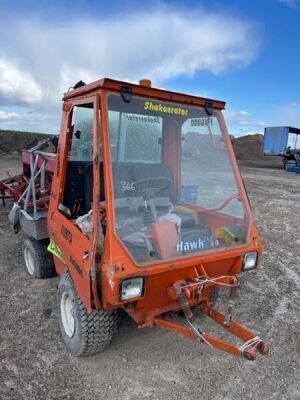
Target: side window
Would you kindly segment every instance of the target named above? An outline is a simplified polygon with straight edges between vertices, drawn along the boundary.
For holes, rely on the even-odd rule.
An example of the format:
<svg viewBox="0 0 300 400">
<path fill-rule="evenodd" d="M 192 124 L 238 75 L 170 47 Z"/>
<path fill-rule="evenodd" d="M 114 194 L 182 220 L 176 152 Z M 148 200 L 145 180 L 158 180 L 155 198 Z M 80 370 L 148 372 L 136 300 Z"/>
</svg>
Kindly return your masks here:
<svg viewBox="0 0 300 400">
<path fill-rule="evenodd" d="M 65 185 L 64 189 L 63 204 L 60 209 L 70 218 L 74 219 L 89 212 L 91 208 L 92 199 L 93 179 L 92 173 L 93 169 L 92 159 L 93 153 L 93 130 L 94 112 L 93 103 L 75 106 L 73 110 L 71 125 L 71 130 L 72 134 L 70 140 Z"/>
<path fill-rule="evenodd" d="M 239 218 L 243 218 L 244 214 L 244 209 L 239 197 L 238 189 L 235 178 L 232 172 L 232 168 L 228 151 L 226 148 L 217 116 L 215 115 L 209 118 L 202 114 L 198 118 L 188 119 L 182 124 L 182 143 L 181 178 L 182 188 L 181 201 L 185 203 L 194 204 L 206 208 L 216 208 L 221 207 L 222 213 Z"/>
<path fill-rule="evenodd" d="M 69 160 L 72 161 L 92 161 L 92 139 L 93 117 L 93 104 L 87 104 L 85 105 L 75 106 L 73 111 L 72 124 L 72 133 L 73 131 Z"/>
</svg>

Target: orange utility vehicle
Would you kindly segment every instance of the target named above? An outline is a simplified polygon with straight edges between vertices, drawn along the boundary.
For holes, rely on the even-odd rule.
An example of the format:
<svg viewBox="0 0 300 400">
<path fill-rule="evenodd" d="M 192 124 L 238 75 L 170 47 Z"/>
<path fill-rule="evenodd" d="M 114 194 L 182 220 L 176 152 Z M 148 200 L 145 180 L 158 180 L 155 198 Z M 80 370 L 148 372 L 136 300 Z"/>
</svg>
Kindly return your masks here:
<svg viewBox="0 0 300 400">
<path fill-rule="evenodd" d="M 67 348 L 76 356 L 95 353 L 110 343 L 116 331 L 118 309 L 123 309 L 141 328 L 157 326 L 173 331 L 235 355 L 254 360 L 257 352 L 268 354 L 268 345 L 248 329 L 232 319 L 232 307 L 235 292 L 239 283 L 237 274 L 256 268 L 262 246 L 223 117 L 224 102 L 152 88 L 150 81 L 144 80 L 137 84 L 104 79 L 86 85 L 81 81 L 63 96 L 61 129 L 55 155 L 41 150 L 41 145 L 23 153 L 24 170 L 22 175 L 2 181 L 0 188 L 3 198 L 12 196 L 15 202 L 9 216 L 16 232 L 21 229 L 30 236 L 24 243 L 24 256 L 27 272 L 33 277 L 44 278 L 60 274 L 57 295 L 60 329 Z M 240 345 L 224 341 L 203 331 L 193 313 L 197 308 L 242 341 Z M 223 314 L 214 308 L 219 288 L 230 287 L 227 313 Z M 184 318 L 174 318 L 174 312 L 179 312 Z"/>
</svg>

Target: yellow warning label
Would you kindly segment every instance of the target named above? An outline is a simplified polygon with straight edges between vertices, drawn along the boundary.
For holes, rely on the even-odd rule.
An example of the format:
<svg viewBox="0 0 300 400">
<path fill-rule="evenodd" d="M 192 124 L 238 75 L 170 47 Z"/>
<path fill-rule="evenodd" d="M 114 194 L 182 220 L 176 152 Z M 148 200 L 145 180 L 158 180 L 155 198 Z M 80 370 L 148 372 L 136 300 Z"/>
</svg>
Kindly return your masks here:
<svg viewBox="0 0 300 400">
<path fill-rule="evenodd" d="M 179 107 L 174 107 L 172 106 L 154 102 L 150 101 L 146 101 L 145 103 L 144 101 L 144 109 L 147 110 L 152 111 L 156 111 L 162 113 L 174 114 L 176 115 L 183 116 L 187 116 L 188 114 L 188 109 L 183 108 L 178 106 Z"/>
<path fill-rule="evenodd" d="M 53 254 L 57 257 L 64 263 L 65 263 L 65 260 L 63 255 L 61 251 L 58 246 L 57 246 L 53 240 L 50 240 L 50 242 L 47 249 L 49 252 Z"/>
</svg>

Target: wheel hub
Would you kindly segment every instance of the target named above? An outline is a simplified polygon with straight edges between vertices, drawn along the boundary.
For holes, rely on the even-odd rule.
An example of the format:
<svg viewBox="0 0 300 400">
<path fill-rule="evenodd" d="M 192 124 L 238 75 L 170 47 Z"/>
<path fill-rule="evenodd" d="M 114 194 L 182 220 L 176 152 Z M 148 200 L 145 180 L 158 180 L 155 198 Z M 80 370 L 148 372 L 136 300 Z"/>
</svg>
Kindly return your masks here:
<svg viewBox="0 0 300 400">
<path fill-rule="evenodd" d="M 72 337 L 74 335 L 75 329 L 75 320 L 74 316 L 73 303 L 71 298 L 67 292 L 64 292 L 61 298 L 60 306 L 61 318 L 64 329 L 65 332 L 68 337 Z"/>
<path fill-rule="evenodd" d="M 29 247 L 25 247 L 24 252 L 24 256 L 27 269 L 30 275 L 33 275 L 34 273 L 34 257 L 30 248 Z"/>
</svg>

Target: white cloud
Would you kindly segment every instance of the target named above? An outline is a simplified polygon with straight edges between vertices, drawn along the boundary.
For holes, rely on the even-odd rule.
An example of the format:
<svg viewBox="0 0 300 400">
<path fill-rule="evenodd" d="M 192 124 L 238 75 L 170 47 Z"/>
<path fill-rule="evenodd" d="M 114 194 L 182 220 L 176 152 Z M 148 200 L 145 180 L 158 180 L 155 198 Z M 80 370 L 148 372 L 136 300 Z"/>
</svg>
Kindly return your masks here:
<svg viewBox="0 0 300 400">
<path fill-rule="evenodd" d="M 247 117 L 251 114 L 250 113 L 244 110 L 241 110 L 239 113 L 241 117 Z"/>
<path fill-rule="evenodd" d="M 45 111 L 40 112 L 32 111 L 27 111 L 25 107 L 22 107 L 19 112 L 12 112 L 4 110 L 0 110 L 0 129 L 10 129 L 23 131 L 42 132 L 52 134 L 56 134 L 59 132 L 58 127 L 59 118 L 60 118 L 59 110 L 55 113 L 48 113 Z"/>
<path fill-rule="evenodd" d="M 153 80 L 154 86 L 168 87 L 166 80 L 180 76 L 192 76 L 203 69 L 218 75 L 229 69 L 244 67 L 254 59 L 259 49 L 258 27 L 248 21 L 220 14 L 210 14 L 201 10 L 195 10 L 191 13 L 168 9 L 158 9 L 150 13 L 137 12 L 117 17 L 69 20 L 56 25 L 35 19 L 2 21 L 0 29 L 0 46 L 2 55 L 0 65 L 0 101 L 16 105 L 30 103 L 37 106 L 39 111 L 53 109 L 53 105 L 59 105 L 62 94 L 81 79 L 88 82 L 105 76 L 133 81 L 146 77 Z"/>
<path fill-rule="evenodd" d="M 159 83 L 163 80 L 181 75 L 191 76 L 201 70 L 208 70 L 214 73 L 219 73 L 229 68 L 241 67 L 251 62 L 257 51 L 257 39 L 253 35 L 253 26 L 245 21 L 219 15 L 211 15 L 200 11 L 193 14 L 159 11 L 149 14 L 137 13 L 117 19 L 110 19 L 66 21 L 62 26 L 51 26 L 39 21 L 24 21 L 12 23 L 11 28 L 15 33 L 10 43 L 9 55 L 12 46 L 22 61 L 38 82 L 52 92 L 53 88 L 66 90 L 84 76 L 88 80 L 106 76 L 132 79 L 136 80 L 145 76 Z M 4 42 L 1 49 L 5 48 Z"/>
<path fill-rule="evenodd" d="M 250 127 L 248 126 L 255 127 L 262 127 L 266 126 L 266 123 L 262 121 L 257 121 L 252 115 L 252 114 L 244 110 L 238 111 L 229 110 L 225 110 L 225 113 L 228 123 L 239 126 L 244 128 Z"/>
<path fill-rule="evenodd" d="M 277 122 L 278 125 L 287 126 L 291 126 L 300 127 L 300 101 L 292 101 L 284 105 L 278 110 L 276 112 L 274 116 L 274 118 Z"/>
<path fill-rule="evenodd" d="M 300 127 L 300 100 L 294 100 L 269 110 L 265 115 L 266 121 L 262 121 L 246 111 L 238 111 L 226 110 L 225 114 L 230 133 L 236 136 L 239 136 L 258 133 L 263 134 L 264 128 L 268 126 L 289 126 Z"/>
<path fill-rule="evenodd" d="M 12 112 L 7 112 L 0 110 L 0 121 L 14 121 L 20 118 L 20 115 L 18 113 Z"/>
<path fill-rule="evenodd" d="M 0 57 L 0 96 L 9 102 L 16 103 L 23 103 L 21 102 L 32 104 L 39 103 L 42 98 L 42 91 L 39 85 L 34 79 L 30 73 L 23 70 L 16 65 L 10 60 L 4 57 Z"/>
<path fill-rule="evenodd" d="M 262 134 L 265 126 L 268 125 L 263 121 L 257 120 L 250 112 L 243 110 L 238 111 L 230 110 L 225 110 L 224 114 L 228 125 L 229 132 L 235 136 L 240 136 L 252 134 Z"/>
</svg>

